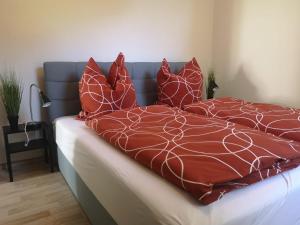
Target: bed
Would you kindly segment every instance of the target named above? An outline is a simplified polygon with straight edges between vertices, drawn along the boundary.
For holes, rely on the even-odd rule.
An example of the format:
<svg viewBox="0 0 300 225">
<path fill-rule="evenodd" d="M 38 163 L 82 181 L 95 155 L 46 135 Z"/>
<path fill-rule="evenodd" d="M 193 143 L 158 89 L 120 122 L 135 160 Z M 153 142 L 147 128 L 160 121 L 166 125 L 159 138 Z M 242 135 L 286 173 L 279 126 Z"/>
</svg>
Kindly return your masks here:
<svg viewBox="0 0 300 225">
<path fill-rule="evenodd" d="M 300 224 L 299 208 L 300 194 L 300 168 L 291 170 L 245 188 L 228 193 L 220 200 L 206 206 L 200 204 L 183 191 L 163 179 L 129 158 L 101 139 L 81 121 L 76 120 L 73 115 L 79 112 L 80 106 L 78 92 L 78 83 L 85 64 L 84 62 L 46 62 L 44 65 L 46 93 L 53 102 L 48 112 L 49 120 L 53 121 L 55 128 L 59 168 L 71 189 L 89 218 L 92 224 L 199 224 L 203 225 L 274 224 Z M 126 63 L 137 91 L 137 100 L 140 105 L 148 105 L 154 103 L 156 90 L 155 75 L 161 63 L 142 63 Z M 171 67 L 175 70 L 181 67 L 183 63 L 172 63 Z M 100 63 L 101 66 L 106 72 L 111 63 Z"/>
</svg>

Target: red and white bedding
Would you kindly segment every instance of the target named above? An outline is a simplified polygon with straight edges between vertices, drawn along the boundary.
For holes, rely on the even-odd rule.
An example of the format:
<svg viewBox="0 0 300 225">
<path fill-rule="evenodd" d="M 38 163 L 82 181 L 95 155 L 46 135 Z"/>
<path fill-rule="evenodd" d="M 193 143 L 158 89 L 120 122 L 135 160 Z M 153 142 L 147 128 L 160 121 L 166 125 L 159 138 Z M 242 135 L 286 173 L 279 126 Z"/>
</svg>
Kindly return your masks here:
<svg viewBox="0 0 300 225">
<path fill-rule="evenodd" d="M 300 165 L 300 144 L 236 124 L 231 122 L 190 113 L 178 109 L 165 106 L 149 106 L 117 111 L 85 122 L 102 137 L 126 154 L 174 184 L 190 193 L 194 197 L 204 204 L 208 204 L 220 198 L 227 192 L 253 183 Z"/>
<path fill-rule="evenodd" d="M 291 108 L 283 107 L 277 105 L 261 103 L 253 103 L 238 99 L 228 97 L 226 98 L 222 98 L 209 100 L 195 103 L 185 106 L 183 110 L 190 112 L 210 117 L 229 121 L 262 131 L 276 135 L 280 137 L 300 142 L 300 110 Z"/>
</svg>

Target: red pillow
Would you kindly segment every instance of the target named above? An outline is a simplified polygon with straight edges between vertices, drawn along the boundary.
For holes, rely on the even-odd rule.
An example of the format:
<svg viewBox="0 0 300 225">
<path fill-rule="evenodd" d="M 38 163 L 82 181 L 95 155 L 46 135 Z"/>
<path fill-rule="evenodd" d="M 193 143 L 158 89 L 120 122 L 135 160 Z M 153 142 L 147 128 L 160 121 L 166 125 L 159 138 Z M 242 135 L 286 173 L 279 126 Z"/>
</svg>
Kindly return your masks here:
<svg viewBox="0 0 300 225">
<path fill-rule="evenodd" d="M 119 53 L 118 57 L 117 58 L 112 64 L 110 68 L 109 73 L 107 79 L 107 80 L 113 88 L 114 88 L 119 77 L 128 77 L 128 72 L 124 62 L 125 61 L 125 57 L 124 57 L 123 53 Z"/>
<path fill-rule="evenodd" d="M 79 90 L 80 98 L 82 109 L 78 116 L 79 119 L 90 119 L 113 112 L 115 110 L 129 108 L 136 106 L 136 98 L 135 91 L 134 87 L 124 63 L 124 56 L 121 52 L 116 60 L 112 65 L 109 72 L 107 80 L 101 71 L 100 67 L 99 67 L 92 57 L 91 57 L 86 66 L 82 77 L 79 83 Z"/>
<path fill-rule="evenodd" d="M 137 106 L 135 89 L 133 83 L 130 78 L 128 71 L 125 65 L 125 59 L 124 54 L 120 53 L 115 61 L 112 65 L 110 69 L 108 77 L 108 81 L 111 85 L 111 86 L 114 90 L 113 95 L 113 99 L 114 109 L 119 110 L 119 109 L 132 108 Z"/>
<path fill-rule="evenodd" d="M 112 102 L 112 91 L 110 85 L 107 81 L 100 68 L 94 60 L 93 58 L 90 58 L 84 70 L 83 75 L 79 83 L 79 91 L 82 110 L 78 115 L 80 119 L 90 119 L 102 115 L 112 112 L 114 110 Z"/>
<path fill-rule="evenodd" d="M 178 74 L 178 75 L 171 73 L 169 64 L 165 58 L 163 61 L 161 67 L 157 75 L 158 95 L 158 102 L 167 104 L 173 107 L 183 108 L 184 105 L 189 104 L 196 102 L 201 101 L 202 97 L 203 77 L 201 70 L 195 58 L 194 57 L 191 61 L 185 64 Z"/>
</svg>

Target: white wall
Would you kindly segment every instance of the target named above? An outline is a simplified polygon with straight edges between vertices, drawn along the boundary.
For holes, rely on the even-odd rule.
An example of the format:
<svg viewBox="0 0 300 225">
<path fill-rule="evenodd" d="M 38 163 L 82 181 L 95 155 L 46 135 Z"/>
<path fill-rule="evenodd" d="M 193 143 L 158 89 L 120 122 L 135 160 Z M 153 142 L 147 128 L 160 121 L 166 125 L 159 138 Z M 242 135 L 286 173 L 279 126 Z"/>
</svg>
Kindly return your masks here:
<svg viewBox="0 0 300 225">
<path fill-rule="evenodd" d="M 283 105 L 300 107 L 300 8 L 300 0 L 215 0 L 214 20 L 213 63 L 221 88 L 218 94 L 220 96 L 229 95 L 256 101 L 278 103 Z"/>
<path fill-rule="evenodd" d="M 29 120 L 28 89 L 30 83 L 42 80 L 42 62 L 47 61 L 86 61 L 90 56 L 94 56 L 97 61 L 112 61 L 120 51 L 124 51 L 127 61 L 161 61 L 163 57 L 167 57 L 170 61 L 180 61 L 187 60 L 196 55 L 204 71 L 208 70 L 211 65 L 213 19 L 213 0 L 109 0 L 90 0 L 86 1 L 78 0 L 0 0 L 0 71 L 10 68 L 14 68 L 18 75 L 22 77 L 25 87 L 25 91 L 20 114 L 20 121 Z M 34 108 L 35 119 L 40 117 L 37 94 L 36 93 Z M 1 105 L 0 110 L 0 125 L 7 123 L 6 116 Z M 3 145 L 0 141 L 0 162 L 3 162 Z"/>
</svg>

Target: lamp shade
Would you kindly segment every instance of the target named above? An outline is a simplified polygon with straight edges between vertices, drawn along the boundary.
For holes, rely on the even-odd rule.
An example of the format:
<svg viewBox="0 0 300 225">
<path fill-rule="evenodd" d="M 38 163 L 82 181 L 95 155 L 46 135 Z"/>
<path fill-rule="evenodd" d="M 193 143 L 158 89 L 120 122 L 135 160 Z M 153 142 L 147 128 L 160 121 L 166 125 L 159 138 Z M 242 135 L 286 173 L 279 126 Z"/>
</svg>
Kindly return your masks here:
<svg viewBox="0 0 300 225">
<path fill-rule="evenodd" d="M 51 101 L 40 89 L 37 85 L 33 83 L 33 84 L 30 85 L 30 111 L 31 121 L 30 123 L 32 124 L 37 123 L 33 120 L 32 105 L 32 88 L 34 87 L 39 91 L 39 95 L 41 103 L 41 106 L 44 108 L 49 107 L 51 105 Z"/>
<path fill-rule="evenodd" d="M 42 108 L 43 106 L 45 108 L 50 106 L 51 104 L 51 100 L 41 91 L 39 92 L 41 101 Z"/>
</svg>

